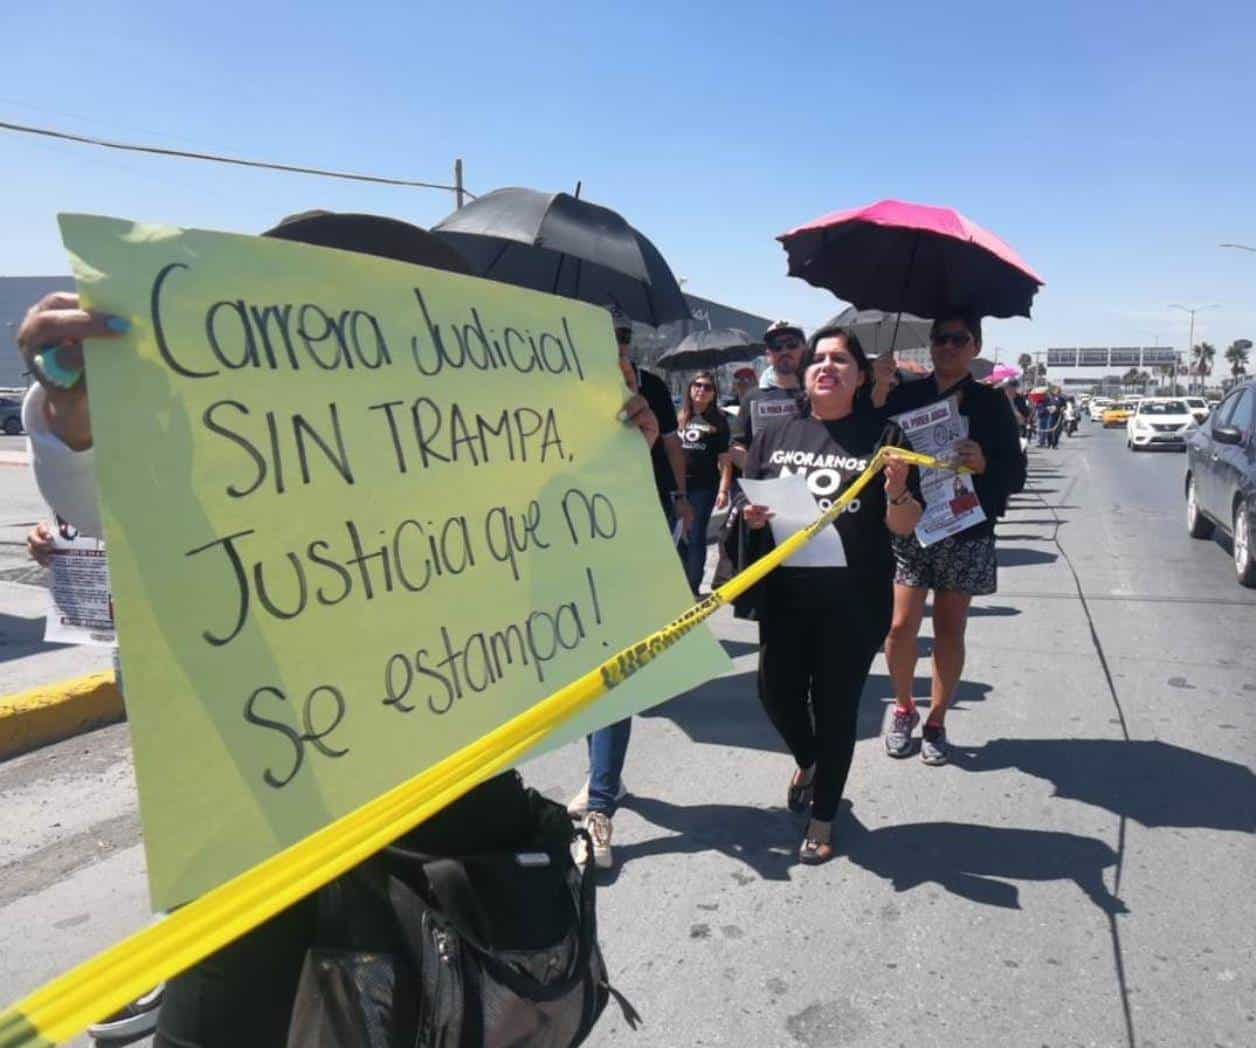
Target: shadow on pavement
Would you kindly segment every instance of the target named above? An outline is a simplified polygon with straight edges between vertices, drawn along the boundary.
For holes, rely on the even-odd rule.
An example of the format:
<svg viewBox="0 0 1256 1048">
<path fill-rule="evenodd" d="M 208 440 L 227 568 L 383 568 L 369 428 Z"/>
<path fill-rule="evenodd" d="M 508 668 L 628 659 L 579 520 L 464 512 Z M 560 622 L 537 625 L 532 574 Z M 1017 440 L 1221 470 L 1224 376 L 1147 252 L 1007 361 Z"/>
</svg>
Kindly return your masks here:
<svg viewBox="0 0 1256 1048">
<path fill-rule="evenodd" d="M 1069 833 L 992 827 L 946 822 L 897 825 L 870 830 L 853 815 L 849 801 L 843 801 L 835 829 L 841 855 L 837 861 L 849 861 L 887 881 L 900 893 L 931 883 L 978 904 L 1019 909 L 1019 890 L 1011 881 L 1073 881 L 1097 907 L 1109 914 L 1125 913 L 1128 909 L 1104 885 L 1103 871 L 1116 863 L 1116 853 L 1103 841 Z M 762 880 L 789 881 L 802 831 L 802 819 L 783 809 L 727 804 L 678 805 L 653 798 L 634 798 L 625 806 L 670 835 L 616 846 L 617 865 L 601 883 L 613 883 L 623 865 L 638 859 L 667 854 L 687 855 L 715 851 L 743 863 Z"/>
<path fill-rule="evenodd" d="M 1000 568 L 1006 568 L 1051 563 L 1058 559 L 1058 554 L 1050 552 L 1029 549 L 1000 547 L 997 551 L 997 563 Z"/>
<path fill-rule="evenodd" d="M 30 618 L 0 612 L 0 662 L 62 649 L 68 645 L 57 643 L 48 643 L 43 640 L 45 625 L 44 617 Z"/>
<path fill-rule="evenodd" d="M 995 605 L 982 605 L 972 604 L 969 609 L 969 617 L 1009 617 L 1022 614 L 1021 610 L 1015 607 Z M 925 617 L 932 617 L 932 601 L 925 606 Z"/>
<path fill-rule="evenodd" d="M 757 652 L 759 647 L 758 643 L 734 640 L 722 639 L 718 641 L 727 655 L 731 658 L 735 658 L 739 656 Z"/>
<path fill-rule="evenodd" d="M 695 743 L 733 747 L 786 754 L 788 750 L 763 711 L 757 695 L 756 671 L 748 671 L 716 678 L 639 715 L 646 718 L 662 717 L 673 722 Z M 857 739 L 864 740 L 881 736 L 887 707 L 893 703 L 893 686 L 887 674 L 869 674 L 862 696 L 857 725 Z M 982 702 L 992 689 L 990 684 L 961 680 L 951 710 L 962 712 L 966 703 Z M 916 676 L 912 694 L 928 696 L 932 680 L 927 676 Z M 918 705 L 928 707 L 928 699 L 919 699 Z"/>
<path fill-rule="evenodd" d="M 765 808 L 728 804 L 677 805 L 658 799 L 633 797 L 623 805 L 656 827 L 670 831 L 672 835 L 615 846 L 616 868 L 598 882 L 613 883 L 621 866 L 636 859 L 665 854 L 690 854 L 715 851 L 742 862 L 763 880 L 789 881 L 789 867 L 796 864 L 796 852 L 802 837 L 803 821 L 784 808 Z M 787 767 L 782 767 L 782 794 L 787 776 Z"/>
<path fill-rule="evenodd" d="M 925 884 L 935 884 L 956 895 L 984 905 L 1019 910 L 1019 888 L 1008 881 L 1073 881 L 1098 908 L 1109 914 L 1129 912 L 1104 884 L 1103 871 L 1117 862 L 1116 852 L 1101 840 L 1062 832 L 1018 829 L 945 822 L 898 825 L 868 830 L 845 805 L 836 826 L 839 849 L 851 862 L 889 881 L 897 892 L 906 892 Z"/>
<path fill-rule="evenodd" d="M 1081 801 L 1132 819 L 1148 828 L 1169 827 L 1226 830 L 1250 834 L 1256 832 L 1256 776 L 1250 768 L 1163 742 L 1079 739 L 994 739 L 979 748 L 955 748 L 951 761 L 958 767 L 975 773 L 1013 768 L 1054 784 L 1056 796 Z"/>
</svg>

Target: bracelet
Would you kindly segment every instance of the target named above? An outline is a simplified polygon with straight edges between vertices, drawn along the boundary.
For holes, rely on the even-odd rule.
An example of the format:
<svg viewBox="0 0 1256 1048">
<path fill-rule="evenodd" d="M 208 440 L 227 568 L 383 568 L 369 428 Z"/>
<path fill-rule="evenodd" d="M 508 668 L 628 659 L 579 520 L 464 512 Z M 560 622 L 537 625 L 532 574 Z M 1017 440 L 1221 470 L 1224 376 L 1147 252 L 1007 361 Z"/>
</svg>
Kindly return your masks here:
<svg viewBox="0 0 1256 1048">
<path fill-rule="evenodd" d="M 902 505 L 909 501 L 914 501 L 914 498 L 910 490 L 905 490 L 901 496 L 890 500 L 890 505 L 895 506 Z"/>
</svg>

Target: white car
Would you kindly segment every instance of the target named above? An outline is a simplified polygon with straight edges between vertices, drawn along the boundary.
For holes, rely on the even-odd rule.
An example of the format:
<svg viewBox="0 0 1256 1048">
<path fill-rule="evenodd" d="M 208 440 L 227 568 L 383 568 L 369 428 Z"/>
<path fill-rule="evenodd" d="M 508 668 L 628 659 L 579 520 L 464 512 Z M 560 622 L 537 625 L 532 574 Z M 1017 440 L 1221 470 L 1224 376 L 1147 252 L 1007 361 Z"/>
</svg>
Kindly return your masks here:
<svg viewBox="0 0 1256 1048">
<path fill-rule="evenodd" d="M 1103 413 L 1106 408 L 1110 406 L 1113 402 L 1112 398 L 1102 397 L 1096 397 L 1091 399 L 1088 406 L 1088 410 L 1092 421 L 1102 421 Z"/>
<path fill-rule="evenodd" d="M 1183 397 L 1182 399 L 1188 407 L 1198 423 L 1202 424 L 1208 417 L 1211 411 L 1211 407 L 1206 399 L 1202 397 Z"/>
<path fill-rule="evenodd" d="M 1184 399 L 1155 397 L 1141 400 L 1127 422 L 1127 447 L 1132 450 L 1141 450 L 1152 447 L 1172 447 L 1185 450 L 1186 440 L 1198 427 L 1199 423 Z"/>
</svg>

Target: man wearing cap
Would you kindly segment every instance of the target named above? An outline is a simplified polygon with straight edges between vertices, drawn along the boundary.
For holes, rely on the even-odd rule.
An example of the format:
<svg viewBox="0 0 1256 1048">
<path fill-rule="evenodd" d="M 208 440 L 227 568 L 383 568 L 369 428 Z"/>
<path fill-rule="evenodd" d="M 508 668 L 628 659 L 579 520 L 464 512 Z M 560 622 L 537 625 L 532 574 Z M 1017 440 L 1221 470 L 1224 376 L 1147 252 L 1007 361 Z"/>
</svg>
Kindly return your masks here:
<svg viewBox="0 0 1256 1048">
<path fill-rule="evenodd" d="M 793 417 L 797 414 L 804 396 L 798 372 L 798 368 L 805 346 L 805 336 L 801 327 L 788 321 L 778 320 L 769 326 L 764 336 L 767 360 L 774 374 L 774 385 L 769 388 L 753 388 L 742 397 L 739 411 L 731 426 L 733 447 L 732 460 L 739 468 L 758 428 L 774 419 Z"/>
<path fill-rule="evenodd" d="M 744 366 L 734 371 L 732 378 L 733 386 L 732 395 L 724 406 L 739 405 L 743 397 L 757 386 L 758 379 L 754 368 L 750 366 Z"/>
<path fill-rule="evenodd" d="M 687 532 L 694 516 L 686 498 L 686 467 L 674 405 L 664 382 L 655 375 L 638 367 L 631 359 L 632 329 L 630 318 L 616 307 L 609 310 L 619 352 L 619 365 L 629 389 L 644 399 L 658 424 L 658 436 L 650 447 L 656 490 L 669 530 L 679 521 Z M 612 866 L 612 819 L 619 803 L 627 793 L 621 779 L 631 732 L 631 717 L 588 735 L 589 775 L 585 784 L 568 805 L 568 813 L 575 818 L 582 818 L 592 844 L 593 860 L 600 869 Z"/>
</svg>

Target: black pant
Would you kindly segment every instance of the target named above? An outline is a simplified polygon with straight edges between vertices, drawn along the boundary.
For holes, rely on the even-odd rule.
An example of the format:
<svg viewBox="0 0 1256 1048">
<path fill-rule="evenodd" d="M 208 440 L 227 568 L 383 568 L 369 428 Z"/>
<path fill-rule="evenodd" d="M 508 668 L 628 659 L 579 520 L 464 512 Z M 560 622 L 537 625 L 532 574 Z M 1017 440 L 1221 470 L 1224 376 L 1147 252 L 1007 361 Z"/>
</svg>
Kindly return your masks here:
<svg viewBox="0 0 1256 1048">
<path fill-rule="evenodd" d="M 759 696 L 765 711 L 802 769 L 816 764 L 812 818 L 825 822 L 833 820 L 845 787 L 854 752 L 859 701 L 873 659 L 889 628 L 889 609 L 874 609 L 854 599 L 839 607 L 811 610 L 785 606 L 769 597 L 760 624 Z"/>
<path fill-rule="evenodd" d="M 154 1048 L 280 1048 L 286 1044 L 291 1011 L 306 950 L 314 944 L 317 922 L 316 898 L 307 897 L 169 982 L 162 1003 Z"/>
</svg>

